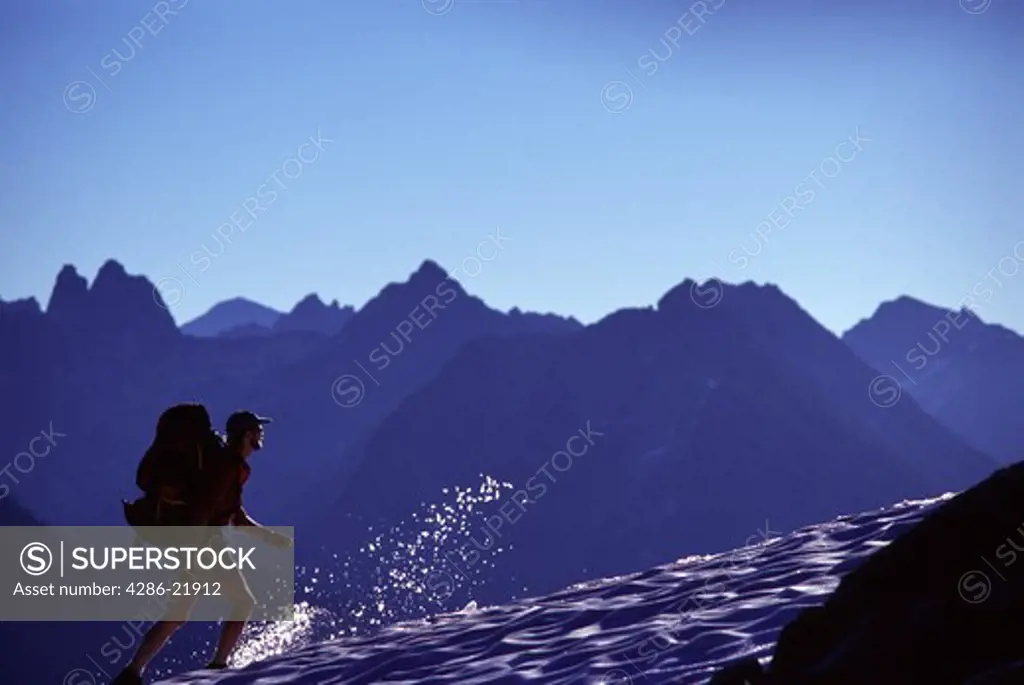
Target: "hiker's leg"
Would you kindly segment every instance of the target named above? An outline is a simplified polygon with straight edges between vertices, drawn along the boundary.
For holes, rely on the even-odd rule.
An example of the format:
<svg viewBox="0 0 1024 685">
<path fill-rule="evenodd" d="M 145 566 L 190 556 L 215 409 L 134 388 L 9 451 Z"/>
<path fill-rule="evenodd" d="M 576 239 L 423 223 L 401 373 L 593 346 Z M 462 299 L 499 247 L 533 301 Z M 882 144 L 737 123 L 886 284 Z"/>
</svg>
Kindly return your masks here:
<svg viewBox="0 0 1024 685">
<path fill-rule="evenodd" d="M 255 607 L 256 601 L 243 575 L 238 570 L 225 575 L 224 581 L 226 598 L 231 602 L 231 613 L 228 620 L 224 622 L 220 638 L 215 655 L 211 663 L 213 665 L 225 665 L 237 644 L 248 621 Z"/>
<path fill-rule="evenodd" d="M 186 622 L 197 598 L 193 596 L 175 596 L 169 603 L 161 620 L 154 623 L 146 633 L 127 669 L 141 675 L 145 667 L 160 650 L 171 636 Z M 179 576 L 183 581 L 191 576 L 184 572 Z"/>
<path fill-rule="evenodd" d="M 236 646 L 247 623 L 246 621 L 225 621 L 223 625 L 216 652 L 211 662 L 214 665 L 226 665 L 231 654 Z"/>
<path fill-rule="evenodd" d="M 147 665 L 160 650 L 171 636 L 183 625 L 185 621 L 162 620 L 157 622 L 147 631 L 130 663 L 128 668 L 137 674 L 141 674 Z"/>
</svg>

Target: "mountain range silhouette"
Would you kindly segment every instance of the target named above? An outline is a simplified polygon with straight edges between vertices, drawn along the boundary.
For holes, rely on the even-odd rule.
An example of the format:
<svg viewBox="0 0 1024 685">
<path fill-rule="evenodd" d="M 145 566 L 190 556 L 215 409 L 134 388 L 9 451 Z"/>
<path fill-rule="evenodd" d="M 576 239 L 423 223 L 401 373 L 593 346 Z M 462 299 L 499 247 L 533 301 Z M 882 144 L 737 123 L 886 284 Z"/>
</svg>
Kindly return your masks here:
<svg viewBox="0 0 1024 685">
<path fill-rule="evenodd" d="M 91 285 L 69 265 L 60 270 L 45 310 L 33 299 L 0 303 L 0 372 L 4 386 L 0 454 L 16 455 L 47 426 L 65 435 L 26 472 L 16 470 L 0 508 L 5 526 L 28 520 L 70 525 L 119 525 L 121 498 L 134 493 L 134 469 L 163 407 L 182 401 L 202 401 L 219 420 L 244 407 L 275 417 L 246 489 L 246 504 L 264 524 L 296 526 L 298 561 L 312 567 L 346 557 L 346 588 L 360 592 L 386 585 L 397 557 L 413 548 L 422 559 L 401 566 L 408 582 L 382 592 L 388 606 L 372 619 L 376 625 L 437 611 L 436 603 L 404 597 L 443 568 L 447 607 L 474 600 L 495 603 L 553 592 L 574 583 L 643 570 L 689 555 L 734 549 L 767 520 L 781 534 L 844 514 L 967 488 L 1017 457 L 1021 440 L 1013 373 L 1024 348 L 1018 335 L 966 311 L 952 312 L 904 296 L 882 304 L 872 316 L 837 338 L 776 286 L 683 280 L 651 307 L 621 309 L 588 326 L 562 315 L 492 309 L 436 263 L 427 259 L 404 281 L 390 283 L 359 309 L 310 294 L 286 314 L 245 299 L 230 300 L 178 328 L 153 283 L 108 260 Z"/>
</svg>

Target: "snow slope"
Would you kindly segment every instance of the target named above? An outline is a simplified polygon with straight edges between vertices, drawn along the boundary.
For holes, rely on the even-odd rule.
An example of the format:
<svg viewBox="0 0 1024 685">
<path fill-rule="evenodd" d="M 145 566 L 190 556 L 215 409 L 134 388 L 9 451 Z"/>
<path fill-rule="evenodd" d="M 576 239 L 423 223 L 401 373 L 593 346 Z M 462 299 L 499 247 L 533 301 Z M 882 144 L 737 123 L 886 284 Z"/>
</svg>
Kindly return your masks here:
<svg viewBox="0 0 1024 685">
<path fill-rule="evenodd" d="M 479 610 L 471 606 L 460 612 L 394 625 L 368 636 L 354 636 L 300 646 L 318 618 L 316 608 L 302 607 L 300 621 L 252 630 L 238 652 L 241 669 L 224 672 L 198 672 L 164 681 L 167 685 L 308 685 L 389 683 L 454 685 L 521 683 L 619 685 L 670 683 L 705 683 L 718 668 L 742 656 L 769 657 L 780 629 L 805 607 L 823 602 L 844 574 L 873 551 L 888 543 L 952 494 L 935 499 L 910 502 L 809 527 L 780 538 L 766 527 L 749 538 L 749 546 L 719 555 L 689 557 L 645 572 L 581 584 L 548 596 Z"/>
</svg>

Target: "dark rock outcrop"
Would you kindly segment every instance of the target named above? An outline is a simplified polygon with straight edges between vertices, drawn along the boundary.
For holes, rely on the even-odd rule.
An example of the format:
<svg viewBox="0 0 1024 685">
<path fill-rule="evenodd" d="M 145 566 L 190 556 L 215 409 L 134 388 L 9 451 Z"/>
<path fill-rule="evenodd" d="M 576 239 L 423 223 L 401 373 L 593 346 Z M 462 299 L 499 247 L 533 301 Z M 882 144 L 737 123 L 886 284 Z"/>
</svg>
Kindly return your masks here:
<svg viewBox="0 0 1024 685">
<path fill-rule="evenodd" d="M 749 677 L 751 685 L 851 685 L 894 683 L 927 683 L 931 685 L 959 685 L 992 671 L 977 683 L 1022 682 L 1007 674 L 1010 665 L 1024 658 L 1024 646 L 1019 637 L 1024 628 L 1024 563 L 1017 563 L 1024 548 L 1024 463 L 1000 469 L 988 479 L 948 501 L 845 576 L 824 605 L 805 610 L 781 632 L 771 663 L 759 679 L 750 664 L 739 664 L 717 675 L 716 685 L 737 682 L 736 677 Z"/>
</svg>

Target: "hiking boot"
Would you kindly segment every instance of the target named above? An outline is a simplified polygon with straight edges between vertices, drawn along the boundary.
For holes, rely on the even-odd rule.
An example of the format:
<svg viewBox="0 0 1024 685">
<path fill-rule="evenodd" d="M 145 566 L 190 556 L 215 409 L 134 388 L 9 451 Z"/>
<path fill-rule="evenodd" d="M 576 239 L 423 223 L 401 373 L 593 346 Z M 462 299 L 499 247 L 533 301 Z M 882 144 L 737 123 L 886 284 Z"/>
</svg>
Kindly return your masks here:
<svg viewBox="0 0 1024 685">
<path fill-rule="evenodd" d="M 129 669 L 124 669 L 111 683 L 110 685 L 145 685 L 143 678 L 140 675 Z"/>
</svg>

